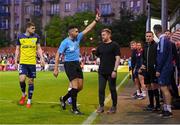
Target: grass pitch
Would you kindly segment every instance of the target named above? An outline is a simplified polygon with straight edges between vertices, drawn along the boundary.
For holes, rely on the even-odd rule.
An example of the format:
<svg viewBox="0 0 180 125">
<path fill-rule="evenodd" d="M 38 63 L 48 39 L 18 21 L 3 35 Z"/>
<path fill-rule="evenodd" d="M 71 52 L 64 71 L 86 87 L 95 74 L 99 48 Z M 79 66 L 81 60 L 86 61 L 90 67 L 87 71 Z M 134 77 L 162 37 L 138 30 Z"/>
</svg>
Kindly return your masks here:
<svg viewBox="0 0 180 125">
<path fill-rule="evenodd" d="M 78 101 L 80 109 L 86 115 L 78 116 L 74 115 L 70 112 L 71 106 L 67 106 L 66 110 L 61 110 L 59 103 L 59 97 L 63 95 L 67 92 L 68 84 L 68 80 L 65 73 L 59 73 L 58 78 L 53 77 L 52 72 L 37 72 L 37 77 L 35 80 L 35 87 L 33 97 L 32 108 L 28 109 L 24 106 L 19 105 L 18 102 L 21 96 L 21 93 L 18 80 L 18 72 L 0 72 L 0 124 L 57 124 L 81 124 L 98 106 L 98 75 L 96 72 L 90 73 L 84 73 L 84 89 L 79 93 L 78 97 Z M 122 68 L 118 74 L 117 86 L 121 81 L 127 74 L 127 66 L 126 68 Z M 108 87 L 106 87 L 106 95 L 110 94 L 109 93 Z M 27 85 L 26 88 L 27 91 Z"/>
</svg>

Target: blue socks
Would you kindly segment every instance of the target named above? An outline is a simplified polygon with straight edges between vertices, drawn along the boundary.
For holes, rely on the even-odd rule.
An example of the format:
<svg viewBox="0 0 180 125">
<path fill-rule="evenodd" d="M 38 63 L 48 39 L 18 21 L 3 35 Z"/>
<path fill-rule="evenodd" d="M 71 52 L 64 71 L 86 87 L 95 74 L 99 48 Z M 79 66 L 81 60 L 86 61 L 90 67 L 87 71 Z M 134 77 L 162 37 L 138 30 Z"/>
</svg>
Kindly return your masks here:
<svg viewBox="0 0 180 125">
<path fill-rule="evenodd" d="M 26 87 L 25 80 L 24 82 L 20 82 L 21 91 L 22 91 L 24 97 L 25 95 Z"/>
<path fill-rule="evenodd" d="M 32 99 L 32 97 L 34 89 L 34 84 L 29 84 L 28 95 L 28 99 Z"/>
</svg>

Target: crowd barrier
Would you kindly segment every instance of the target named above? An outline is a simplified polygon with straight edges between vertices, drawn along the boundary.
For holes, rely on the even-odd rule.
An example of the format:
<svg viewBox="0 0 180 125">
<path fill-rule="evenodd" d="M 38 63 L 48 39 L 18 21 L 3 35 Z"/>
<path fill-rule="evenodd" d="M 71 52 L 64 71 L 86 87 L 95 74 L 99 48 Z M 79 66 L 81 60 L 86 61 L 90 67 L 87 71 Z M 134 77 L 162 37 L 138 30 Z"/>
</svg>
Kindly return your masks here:
<svg viewBox="0 0 180 125">
<path fill-rule="evenodd" d="M 45 64 L 45 65 L 43 68 L 40 64 L 36 64 L 36 71 L 53 71 L 54 69 L 54 64 Z M 84 65 L 83 68 L 83 72 L 94 72 L 98 71 L 98 67 L 100 66 L 96 65 Z M 15 65 L 11 64 L 3 64 L 5 65 L 0 65 L 0 71 L 15 71 L 16 70 Z M 64 64 L 59 64 L 58 67 L 60 71 L 64 72 L 65 71 L 64 66 Z M 17 71 L 19 69 L 18 67 Z"/>
<path fill-rule="evenodd" d="M 36 71 L 53 71 L 54 69 L 54 65 L 56 64 L 45 64 L 45 65 L 43 68 L 40 64 L 36 64 Z M 97 72 L 99 67 L 100 66 L 95 64 L 91 64 L 89 65 L 83 65 L 83 69 L 82 67 L 83 72 Z M 18 69 L 16 69 L 14 65 L 10 64 L 12 65 L 7 65 L 7 64 L 5 65 L 0 65 L 0 71 L 12 71 L 19 70 L 19 66 L 18 64 Z M 64 72 L 65 71 L 64 66 L 64 64 L 59 64 L 58 67 L 60 72 Z M 119 66 L 118 69 L 119 69 L 123 66 Z"/>
<path fill-rule="evenodd" d="M 16 69 L 14 65 L 12 64 L 0 64 L 0 71 L 15 71 Z"/>
<path fill-rule="evenodd" d="M 36 65 L 36 70 L 39 71 L 43 71 L 41 70 L 48 71 L 53 71 L 54 69 L 54 64 L 45 64 L 45 67 L 41 67 L 41 65 L 39 64 Z M 97 72 L 99 67 L 98 65 L 84 65 L 83 68 L 83 72 Z M 60 71 L 64 72 L 65 71 L 64 66 L 64 64 L 59 64 L 58 67 Z"/>
</svg>

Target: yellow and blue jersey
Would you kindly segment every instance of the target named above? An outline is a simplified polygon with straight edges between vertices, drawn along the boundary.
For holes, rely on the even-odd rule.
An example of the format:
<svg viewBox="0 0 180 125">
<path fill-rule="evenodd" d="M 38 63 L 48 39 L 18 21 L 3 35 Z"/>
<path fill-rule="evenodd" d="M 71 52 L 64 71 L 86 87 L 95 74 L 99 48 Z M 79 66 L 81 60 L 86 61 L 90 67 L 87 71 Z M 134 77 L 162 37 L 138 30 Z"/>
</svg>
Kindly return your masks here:
<svg viewBox="0 0 180 125">
<path fill-rule="evenodd" d="M 34 35 L 27 36 L 24 34 L 19 34 L 18 37 L 17 42 L 16 44 L 20 46 L 20 64 L 28 64 L 35 65 L 36 63 L 36 48 L 37 44 L 41 44 L 40 43 L 39 37 L 40 38 L 37 34 L 32 34 Z"/>
</svg>

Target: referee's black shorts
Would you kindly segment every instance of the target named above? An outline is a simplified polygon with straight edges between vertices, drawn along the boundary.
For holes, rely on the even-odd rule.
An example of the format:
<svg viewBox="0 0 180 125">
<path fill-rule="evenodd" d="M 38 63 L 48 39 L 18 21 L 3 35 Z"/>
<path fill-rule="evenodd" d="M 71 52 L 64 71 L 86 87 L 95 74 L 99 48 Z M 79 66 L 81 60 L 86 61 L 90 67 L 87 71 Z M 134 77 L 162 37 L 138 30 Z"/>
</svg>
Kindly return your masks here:
<svg viewBox="0 0 180 125">
<path fill-rule="evenodd" d="M 79 78 L 83 79 L 83 74 L 82 69 L 80 65 L 80 62 L 76 61 L 71 61 L 69 62 L 65 62 L 64 65 L 65 71 L 69 80 L 70 81 L 75 80 L 73 79 Z"/>
</svg>

